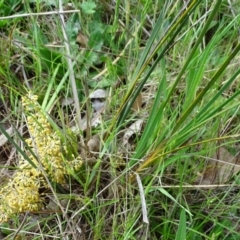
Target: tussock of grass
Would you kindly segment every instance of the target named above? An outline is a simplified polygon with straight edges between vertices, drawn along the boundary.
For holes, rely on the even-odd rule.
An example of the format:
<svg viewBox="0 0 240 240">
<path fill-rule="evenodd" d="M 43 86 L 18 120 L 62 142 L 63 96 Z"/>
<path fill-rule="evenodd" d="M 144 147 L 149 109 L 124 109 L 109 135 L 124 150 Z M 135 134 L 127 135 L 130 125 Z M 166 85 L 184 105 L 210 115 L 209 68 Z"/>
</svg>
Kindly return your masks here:
<svg viewBox="0 0 240 240">
<path fill-rule="evenodd" d="M 11 5 L 6 1 L 0 2 L 0 18 L 1 34 L 0 38 L 1 132 L 8 138 L 0 147 L 1 185 L 0 220 L 5 223 L 0 225 L 1 238 L 17 239 L 84 239 L 238 239 L 239 183 L 238 173 L 239 163 L 239 69 L 238 65 L 240 46 L 238 42 L 240 16 L 237 1 L 189 1 L 188 7 L 179 1 L 160 1 L 156 3 L 149 1 L 127 2 L 59 1 L 59 5 L 42 0 L 25 3 L 13 0 Z M 89 95 L 97 89 L 106 89 L 107 97 L 90 99 Z M 92 105 L 98 101 L 104 108 L 94 111 Z M 11 125 L 15 133 L 10 136 L 7 130 Z M 30 98 L 25 98 L 29 92 L 33 94 Z M 29 181 L 35 190 L 29 188 Z"/>
</svg>

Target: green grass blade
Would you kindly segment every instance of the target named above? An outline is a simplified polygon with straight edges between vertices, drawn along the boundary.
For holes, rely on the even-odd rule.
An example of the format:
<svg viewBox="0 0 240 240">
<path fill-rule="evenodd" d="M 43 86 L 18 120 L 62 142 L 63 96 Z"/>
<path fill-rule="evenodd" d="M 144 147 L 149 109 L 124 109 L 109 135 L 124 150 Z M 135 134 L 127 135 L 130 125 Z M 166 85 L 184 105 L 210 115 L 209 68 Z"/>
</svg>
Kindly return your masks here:
<svg viewBox="0 0 240 240">
<path fill-rule="evenodd" d="M 173 130 L 173 132 L 176 132 L 181 125 L 186 119 L 192 111 L 196 105 L 200 102 L 203 97 L 207 92 L 213 85 L 218 79 L 222 74 L 223 72 L 232 60 L 240 50 L 240 45 L 239 43 L 227 59 L 222 65 L 219 69 L 214 75 L 210 81 L 207 85 L 199 94 L 194 101 L 185 112 L 181 117 L 176 124 L 176 125 Z"/>
<path fill-rule="evenodd" d="M 7 132 L 0 122 L 0 129 L 1 131 L 8 140 L 16 149 L 23 157 L 26 160 L 35 168 L 37 168 L 37 167 L 28 156 L 21 148 L 12 138 Z M 34 154 L 25 142 L 21 135 L 20 134 L 17 130 L 16 128 L 15 131 L 20 138 L 25 144 L 25 145 L 27 148 L 36 159 L 37 159 L 36 155 Z"/>
<path fill-rule="evenodd" d="M 161 110 L 163 110 L 168 102 L 169 102 L 170 98 L 172 95 L 176 87 L 179 83 L 185 71 L 192 60 L 193 56 L 194 56 L 196 51 L 197 51 L 198 47 L 202 41 L 203 38 L 209 28 L 209 27 L 221 4 L 221 1 L 217 1 L 212 11 L 209 16 L 207 21 L 204 26 L 189 55 L 183 66 L 176 79 L 169 93 L 167 98 L 163 104 L 161 108 Z"/>
<path fill-rule="evenodd" d="M 176 199 L 163 188 L 159 187 L 158 188 L 154 188 L 156 189 L 170 199 L 179 206 L 180 206 L 182 210 L 183 210 L 187 213 L 188 213 L 190 217 L 192 217 L 192 213 L 187 209 L 176 201 Z"/>
<path fill-rule="evenodd" d="M 180 216 L 180 221 L 178 227 L 178 229 L 176 235 L 175 240 L 185 240 L 186 238 L 186 214 L 184 209 L 182 209 Z"/>
<path fill-rule="evenodd" d="M 49 101 L 50 94 L 52 90 L 53 84 L 56 78 L 56 76 L 58 72 L 60 65 L 59 63 L 54 71 L 50 81 L 48 85 L 48 87 L 43 101 L 42 106 L 42 107 L 44 111 L 47 105 L 48 100 Z"/>
<path fill-rule="evenodd" d="M 181 16 L 181 17 L 171 24 L 168 31 L 164 37 L 164 38 L 159 41 L 153 52 L 139 72 L 136 78 L 133 82 L 133 84 L 131 88 L 127 94 L 125 100 L 124 98 L 123 104 L 120 108 L 119 118 L 117 122 L 117 127 L 121 126 L 123 122 L 128 114 L 134 102 L 141 91 L 143 87 L 149 78 L 149 77 L 157 65 L 158 63 L 171 48 L 174 44 L 174 40 L 181 30 L 185 23 L 188 18 L 188 14 L 190 14 L 199 3 L 200 2 L 193 1 L 189 7 Z M 156 56 L 158 52 L 162 47 L 162 50 L 148 71 L 143 79 L 139 84 L 135 91 L 133 89 L 141 75 L 148 65 L 152 59 Z M 160 27 L 156 25 L 153 29 L 158 28 Z M 163 45 L 166 44 L 165 46 Z"/>
</svg>

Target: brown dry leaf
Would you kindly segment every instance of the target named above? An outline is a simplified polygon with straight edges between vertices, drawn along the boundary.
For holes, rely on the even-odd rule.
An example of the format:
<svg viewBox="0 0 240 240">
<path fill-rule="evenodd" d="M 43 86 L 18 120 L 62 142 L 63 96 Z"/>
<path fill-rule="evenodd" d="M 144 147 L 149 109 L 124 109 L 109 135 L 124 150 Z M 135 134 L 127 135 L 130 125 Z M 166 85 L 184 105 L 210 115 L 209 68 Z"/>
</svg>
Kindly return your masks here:
<svg viewBox="0 0 240 240">
<path fill-rule="evenodd" d="M 140 93 L 135 100 L 135 101 L 132 106 L 131 108 L 132 110 L 137 112 L 138 111 L 139 111 L 142 105 L 142 94 Z"/>
<path fill-rule="evenodd" d="M 125 131 L 123 138 L 123 144 L 124 146 L 128 144 L 129 140 L 132 135 L 140 132 L 141 130 L 142 125 L 143 123 L 143 119 L 140 119 L 136 121 Z"/>
<path fill-rule="evenodd" d="M 198 183 L 206 185 L 217 184 L 222 184 L 229 180 L 232 177 L 237 174 L 240 170 L 240 157 L 238 156 L 233 156 L 226 148 L 222 147 L 221 146 L 210 160 L 212 160 L 210 164 L 207 167 L 207 169 L 197 181 Z"/>
<path fill-rule="evenodd" d="M 89 97 L 91 100 L 92 106 L 95 112 L 103 111 L 106 104 L 107 92 L 106 90 L 102 89 L 96 89 L 96 90 L 92 92 L 89 96 Z"/>
<path fill-rule="evenodd" d="M 68 98 L 63 98 L 61 101 L 61 105 L 62 107 L 69 106 L 74 104 L 74 99 L 70 97 L 66 97 Z"/>
<path fill-rule="evenodd" d="M 88 43 L 88 39 L 85 35 L 84 36 L 82 32 L 79 32 L 76 39 L 76 43 L 77 43 L 82 47 L 86 48 Z"/>
<path fill-rule="evenodd" d="M 101 123 L 102 119 L 101 115 L 101 111 L 94 113 L 92 118 L 91 121 L 90 125 L 93 127 L 96 127 Z M 87 119 L 86 115 L 80 120 L 82 120 L 81 123 L 81 130 L 84 131 L 87 129 Z M 78 133 L 79 131 L 78 127 L 76 123 L 74 123 L 74 124 L 71 128 L 72 131 Z"/>
<path fill-rule="evenodd" d="M 98 152 L 100 148 L 100 139 L 99 135 L 94 135 L 88 142 L 87 144 L 90 152 Z"/>
<path fill-rule="evenodd" d="M 4 145 L 8 140 L 3 133 L 2 135 L 1 133 L 0 138 L 0 147 Z M 13 135 L 13 130 L 12 126 L 10 127 L 5 131 L 11 136 Z"/>
<path fill-rule="evenodd" d="M 105 99 L 107 96 L 107 91 L 103 89 L 97 89 L 93 91 L 89 96 L 90 99 Z"/>
<path fill-rule="evenodd" d="M 106 104 L 105 101 L 101 101 L 100 99 L 93 99 L 92 102 L 92 107 L 96 113 L 97 112 L 103 110 Z"/>
</svg>

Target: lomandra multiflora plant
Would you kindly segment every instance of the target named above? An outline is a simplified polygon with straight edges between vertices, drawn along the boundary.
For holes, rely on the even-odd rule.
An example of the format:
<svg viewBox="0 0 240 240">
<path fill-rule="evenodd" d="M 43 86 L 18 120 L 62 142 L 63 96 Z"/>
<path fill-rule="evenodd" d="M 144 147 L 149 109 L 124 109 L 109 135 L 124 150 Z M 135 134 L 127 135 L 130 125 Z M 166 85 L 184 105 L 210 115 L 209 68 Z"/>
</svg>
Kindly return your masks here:
<svg viewBox="0 0 240 240">
<path fill-rule="evenodd" d="M 48 190 L 49 186 L 47 179 L 58 184 L 65 184 L 65 176 L 72 170 L 77 170 L 81 167 L 82 163 L 81 159 L 72 157 L 71 162 L 69 159 L 65 159 L 62 150 L 60 137 L 57 132 L 53 130 L 53 129 L 48 121 L 47 117 L 37 102 L 38 97 L 30 93 L 28 95 L 22 98 L 22 104 L 27 116 L 26 120 L 30 136 L 26 141 L 28 147 L 25 152 L 28 157 L 28 159 L 21 158 L 17 169 L 12 178 L 0 191 L 0 222 L 4 222 L 8 220 L 11 215 L 28 211 L 37 211 L 43 208 L 43 199 L 44 195 L 40 194 L 39 190 L 42 186 Z M 65 153 L 67 153 L 67 146 L 64 146 Z"/>
</svg>

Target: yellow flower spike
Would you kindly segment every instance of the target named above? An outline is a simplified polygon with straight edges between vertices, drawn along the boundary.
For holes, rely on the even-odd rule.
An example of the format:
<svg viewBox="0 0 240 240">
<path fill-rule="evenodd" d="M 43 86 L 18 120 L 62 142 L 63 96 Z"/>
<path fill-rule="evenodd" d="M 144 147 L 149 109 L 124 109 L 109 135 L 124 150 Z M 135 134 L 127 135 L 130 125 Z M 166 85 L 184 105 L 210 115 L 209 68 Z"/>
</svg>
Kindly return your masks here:
<svg viewBox="0 0 240 240">
<path fill-rule="evenodd" d="M 39 162 L 40 162 L 48 176 L 51 180 L 61 184 L 65 184 L 65 176 L 68 172 L 69 168 L 76 170 L 80 168 L 82 164 L 80 157 L 70 162 L 65 162 L 62 152 L 61 140 L 57 133 L 52 128 L 48 121 L 47 117 L 37 102 L 38 97 L 29 92 L 28 95 L 22 98 L 22 104 L 27 113 L 27 125 L 32 138 L 26 139 L 26 143 L 38 157 L 37 161 L 30 153 L 27 149 L 26 153 L 36 166 L 39 166 Z M 43 176 L 41 168 L 36 169 L 24 159 L 20 158 L 18 169 L 14 174 L 13 177 L 6 186 L 0 189 L 0 222 L 7 221 L 11 214 L 16 214 L 23 211 L 37 211 L 43 207 L 42 199 L 39 193 L 39 188 L 44 187 L 49 188 L 48 184 Z M 68 153 L 68 146 L 62 146 L 66 153 Z M 71 159 L 75 159 L 73 155 Z"/>
</svg>

